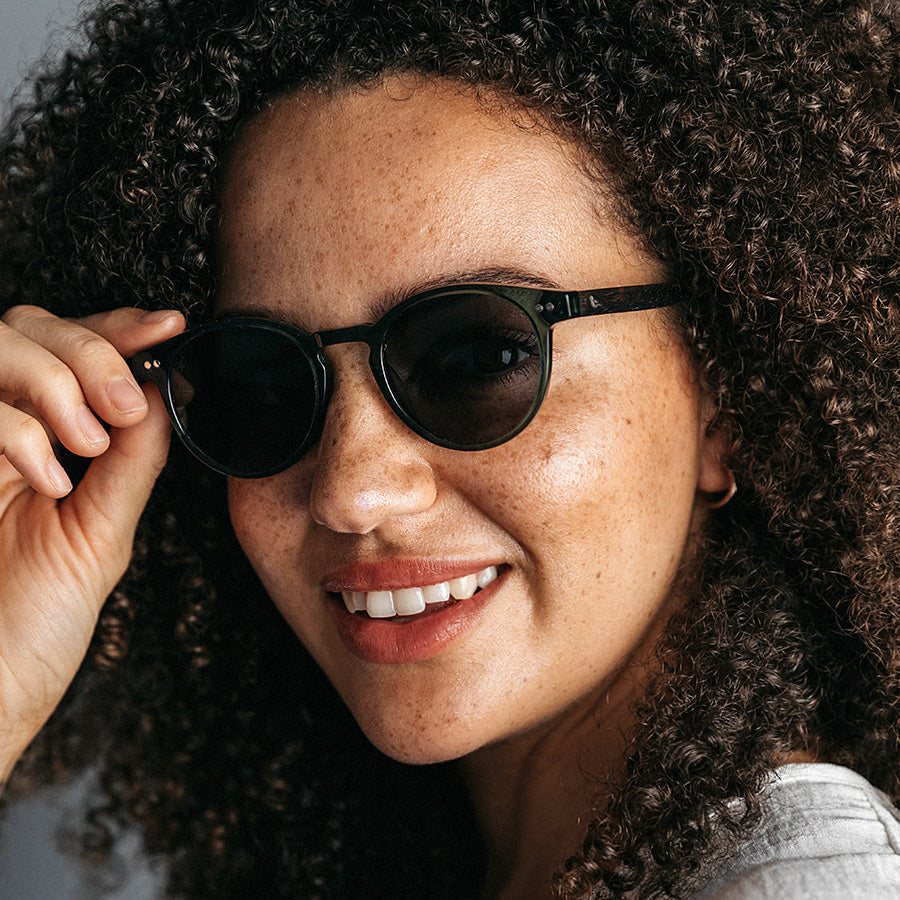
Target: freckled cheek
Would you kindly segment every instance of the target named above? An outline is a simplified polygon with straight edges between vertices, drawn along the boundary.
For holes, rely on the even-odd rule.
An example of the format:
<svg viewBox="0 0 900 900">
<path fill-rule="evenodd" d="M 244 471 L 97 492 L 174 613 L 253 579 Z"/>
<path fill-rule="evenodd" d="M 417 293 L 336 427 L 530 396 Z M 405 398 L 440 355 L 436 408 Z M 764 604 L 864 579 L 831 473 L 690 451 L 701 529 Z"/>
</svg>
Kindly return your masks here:
<svg viewBox="0 0 900 900">
<path fill-rule="evenodd" d="M 561 403 L 548 402 L 528 429 L 510 443 L 485 453 L 481 471 L 473 474 L 472 485 L 477 485 L 476 502 L 542 561 L 558 554 L 569 555 L 573 547 L 589 548 L 591 557 L 602 551 L 623 551 L 642 536 L 659 533 L 660 547 L 669 556 L 681 538 L 680 526 L 673 527 L 673 510 L 683 508 L 686 519 L 693 505 L 696 453 L 690 409 L 655 402 L 646 406 L 636 403 L 595 404 L 578 392 Z M 580 562 L 577 549 L 567 564 L 576 567 Z"/>
<path fill-rule="evenodd" d="M 546 562 L 555 563 L 560 552 L 571 540 L 582 541 L 595 520 L 608 520 L 615 486 L 607 482 L 606 450 L 603 438 L 595 433 L 584 440 L 577 423 L 568 418 L 568 434 L 546 429 L 537 421 L 513 441 L 496 448 L 466 457 L 465 468 L 458 464 L 452 483 L 481 513 L 515 541 L 540 569 Z"/>
<path fill-rule="evenodd" d="M 302 509 L 293 507 L 288 498 L 296 495 L 294 482 L 289 472 L 268 479 L 241 481 L 229 480 L 228 495 L 231 518 L 235 532 L 243 549 L 267 593 L 290 627 L 316 659 L 317 652 L 324 644 L 327 617 L 320 616 L 321 592 L 304 577 L 307 570 L 303 556 L 309 520 Z"/>
<path fill-rule="evenodd" d="M 231 520 L 238 540 L 251 563 L 266 586 L 277 581 L 291 561 L 291 547 L 302 546 L 306 517 L 291 507 L 288 499 L 292 494 L 281 475 L 270 478 L 255 480 L 230 479 L 228 483 L 228 499 Z"/>
</svg>

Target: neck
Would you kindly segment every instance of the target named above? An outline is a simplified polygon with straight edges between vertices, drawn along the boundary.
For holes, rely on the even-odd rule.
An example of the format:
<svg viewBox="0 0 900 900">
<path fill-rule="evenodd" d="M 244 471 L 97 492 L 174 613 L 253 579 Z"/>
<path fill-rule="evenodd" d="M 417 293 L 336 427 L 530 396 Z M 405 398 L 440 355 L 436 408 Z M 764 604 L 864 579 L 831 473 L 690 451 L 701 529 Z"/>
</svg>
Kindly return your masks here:
<svg viewBox="0 0 900 900">
<path fill-rule="evenodd" d="M 588 824 L 604 801 L 607 784 L 619 778 L 630 724 L 629 704 L 637 692 L 637 680 L 619 675 L 614 688 L 602 687 L 571 709 L 527 732 L 479 750 L 463 760 L 464 773 L 487 848 L 488 874 L 483 897 L 487 900 L 548 900 L 552 878 L 568 857 L 580 847 Z"/>
</svg>

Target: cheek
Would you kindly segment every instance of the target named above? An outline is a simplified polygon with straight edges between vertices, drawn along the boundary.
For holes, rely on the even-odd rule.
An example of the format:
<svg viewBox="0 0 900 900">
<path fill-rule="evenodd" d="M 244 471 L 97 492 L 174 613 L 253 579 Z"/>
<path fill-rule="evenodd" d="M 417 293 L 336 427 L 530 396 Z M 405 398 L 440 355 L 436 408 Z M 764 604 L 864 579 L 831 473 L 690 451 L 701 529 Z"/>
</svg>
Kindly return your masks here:
<svg viewBox="0 0 900 900">
<path fill-rule="evenodd" d="M 293 631 L 322 666 L 321 649 L 329 644 L 329 618 L 321 615 L 319 588 L 312 579 L 308 562 L 310 522 L 306 506 L 291 500 L 299 496 L 296 476 L 289 472 L 269 478 L 256 480 L 229 480 L 228 497 L 231 519 L 238 541 L 270 598 Z"/>
<path fill-rule="evenodd" d="M 287 562 L 303 544 L 308 529 L 306 516 L 289 501 L 294 492 L 288 480 L 283 475 L 259 480 L 228 479 L 228 500 L 231 519 L 238 541 L 264 585 L 271 592 L 287 568 Z"/>
<path fill-rule="evenodd" d="M 685 536 L 694 508 L 698 458 L 698 413 L 696 400 L 684 385 L 656 385 L 652 394 L 608 387 L 602 395 L 577 386 L 588 382 L 558 380 L 534 422 L 515 440 L 488 453 L 468 483 L 467 495 L 530 552 L 535 568 L 563 574 L 572 589 L 586 590 L 614 560 L 621 573 L 663 569 L 671 571 L 683 553 Z"/>
</svg>

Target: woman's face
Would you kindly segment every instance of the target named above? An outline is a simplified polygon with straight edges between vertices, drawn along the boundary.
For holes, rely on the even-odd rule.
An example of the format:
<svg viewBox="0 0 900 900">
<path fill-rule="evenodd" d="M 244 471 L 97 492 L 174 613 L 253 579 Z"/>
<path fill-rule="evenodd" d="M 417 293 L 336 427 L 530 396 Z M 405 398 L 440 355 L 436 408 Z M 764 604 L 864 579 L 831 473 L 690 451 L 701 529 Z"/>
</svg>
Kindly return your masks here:
<svg viewBox="0 0 900 900">
<path fill-rule="evenodd" d="M 327 674 L 373 743 L 400 760 L 424 762 L 453 758 L 571 716 L 601 715 L 603 702 L 632 692 L 637 668 L 667 615 L 673 581 L 699 518 L 698 490 L 725 487 L 687 355 L 658 310 L 563 322 L 554 329 L 553 374 L 545 402 L 533 422 L 515 439 L 488 451 L 462 452 L 438 448 L 410 431 L 390 410 L 371 377 L 365 344 L 340 344 L 326 350 L 335 383 L 321 440 L 302 462 L 276 476 L 254 481 L 231 480 L 228 493 L 237 536 L 274 602 Z M 582 289 L 657 282 L 666 274 L 604 210 L 596 186 L 580 173 L 575 148 L 533 122 L 487 106 L 456 85 L 393 79 L 383 86 L 327 98 L 305 95 L 283 98 L 246 127 L 232 151 L 224 182 L 219 301 L 223 310 L 266 315 L 312 332 L 374 321 L 390 303 L 437 284 L 476 280 Z M 387 592 L 448 582 L 492 568 L 498 577 L 468 599 L 430 605 L 419 615 L 382 618 L 347 611 L 341 592 Z"/>
</svg>

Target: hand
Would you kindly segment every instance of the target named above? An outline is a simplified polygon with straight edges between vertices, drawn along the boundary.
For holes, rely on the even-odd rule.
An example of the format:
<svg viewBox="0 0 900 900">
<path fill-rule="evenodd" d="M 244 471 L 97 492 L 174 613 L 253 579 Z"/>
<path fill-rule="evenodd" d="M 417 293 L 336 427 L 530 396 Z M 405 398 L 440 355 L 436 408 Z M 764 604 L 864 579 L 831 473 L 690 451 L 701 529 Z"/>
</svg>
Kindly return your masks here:
<svg viewBox="0 0 900 900">
<path fill-rule="evenodd" d="M 137 521 L 166 458 L 169 438 L 168 419 L 156 389 L 139 390 L 123 358 L 181 332 L 185 322 L 178 312 L 148 314 L 136 309 L 121 309 L 76 320 L 60 319 L 41 309 L 23 306 L 11 309 L 0 320 L 0 653 L 0 783 L 59 702 L 85 656 L 102 604 L 128 566 Z M 53 453 L 55 444 L 93 460 L 75 491 Z M 108 435 L 100 421 L 112 426 Z"/>
</svg>

